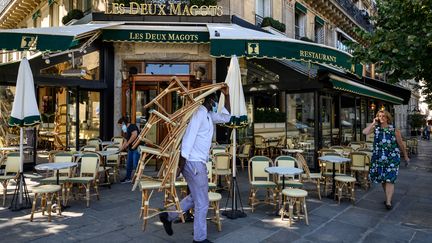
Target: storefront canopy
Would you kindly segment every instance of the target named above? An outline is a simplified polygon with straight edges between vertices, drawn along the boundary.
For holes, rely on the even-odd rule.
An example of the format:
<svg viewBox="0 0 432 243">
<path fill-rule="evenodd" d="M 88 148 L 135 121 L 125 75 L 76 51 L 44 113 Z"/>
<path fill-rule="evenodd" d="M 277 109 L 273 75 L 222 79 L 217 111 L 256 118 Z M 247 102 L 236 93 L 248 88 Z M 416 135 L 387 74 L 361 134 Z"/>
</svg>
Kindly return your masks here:
<svg viewBox="0 0 432 243">
<path fill-rule="evenodd" d="M 120 23 L 109 23 L 105 24 L 94 24 L 76 25 L 52 27 L 38 28 L 8 29 L 0 30 L 0 50 L 21 51 L 29 50 L 34 51 L 49 51 L 53 52 L 66 50 L 79 44 L 79 41 L 92 36 L 101 29 L 111 26 L 122 24 Z"/>
<path fill-rule="evenodd" d="M 377 99 L 386 101 L 395 104 L 404 104 L 404 99 L 396 96 L 377 89 L 369 86 L 365 85 L 359 83 L 337 75 L 329 74 L 329 79 L 332 84 L 334 89 L 342 90 L 343 91 L 352 93 Z"/>
<path fill-rule="evenodd" d="M 246 28 L 233 24 L 207 24 L 209 32 L 211 47 L 211 55 L 218 57 L 228 57 L 234 54 L 240 57 L 255 58 L 265 58 L 289 60 L 302 61 L 328 65 L 342 69 L 355 74 L 361 78 L 362 66 L 358 64 L 356 65 L 352 63 L 352 56 L 347 53 L 328 46 L 289 38 L 281 35 L 276 35 Z"/>
</svg>

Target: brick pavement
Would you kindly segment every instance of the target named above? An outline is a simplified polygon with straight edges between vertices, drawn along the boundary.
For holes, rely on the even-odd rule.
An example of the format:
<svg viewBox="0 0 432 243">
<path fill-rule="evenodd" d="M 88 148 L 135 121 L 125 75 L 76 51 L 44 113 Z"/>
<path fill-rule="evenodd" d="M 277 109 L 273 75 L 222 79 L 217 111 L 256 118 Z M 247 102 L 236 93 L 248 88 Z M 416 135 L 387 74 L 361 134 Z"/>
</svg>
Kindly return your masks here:
<svg viewBox="0 0 432 243">
<path fill-rule="evenodd" d="M 323 198 L 321 202 L 312 191 L 309 195 L 307 202 L 309 213 L 309 227 L 303 221 L 295 222 L 291 228 L 279 218 L 271 215 L 273 207 L 264 205 L 258 206 L 253 214 L 245 204 L 246 218 L 232 220 L 222 217 L 222 232 L 217 232 L 215 224 L 208 222 L 208 238 L 215 242 L 392 242 L 432 242 L 432 198 L 430 185 L 432 185 L 432 142 L 420 141 L 418 155 L 412 157 L 411 165 L 407 168 L 401 167 L 400 174 L 396 185 L 392 211 L 387 211 L 383 206 L 384 195 L 380 185 L 375 185 L 367 191 L 356 189 L 357 204 L 353 205 L 347 201 L 342 201 L 340 205 L 331 199 Z M 34 222 L 29 222 L 30 209 L 14 212 L 0 206 L 0 242 L 74 242 L 78 241 L 91 242 L 190 242 L 192 242 L 192 223 L 173 224 L 174 236 L 166 235 L 160 222 L 155 218 L 150 220 L 146 232 L 141 232 L 141 221 L 138 217 L 140 202 L 140 191 L 131 192 L 131 184 L 114 184 L 111 189 L 100 188 L 101 200 L 97 201 L 93 197 L 89 208 L 85 208 L 85 201 L 74 200 L 70 202 L 71 207 L 65 210 L 62 216 L 53 216 L 53 221 L 49 222 L 40 213 L 36 215 Z M 239 171 L 239 182 L 243 203 L 247 202 L 248 186 L 247 171 Z M 162 197 L 161 193 L 154 193 L 152 205 L 161 205 Z M 225 203 L 226 194 L 223 194 L 222 209 Z M 29 180 L 30 187 L 37 183 L 33 180 Z M 152 172 L 153 168 L 149 168 L 147 172 Z"/>
</svg>

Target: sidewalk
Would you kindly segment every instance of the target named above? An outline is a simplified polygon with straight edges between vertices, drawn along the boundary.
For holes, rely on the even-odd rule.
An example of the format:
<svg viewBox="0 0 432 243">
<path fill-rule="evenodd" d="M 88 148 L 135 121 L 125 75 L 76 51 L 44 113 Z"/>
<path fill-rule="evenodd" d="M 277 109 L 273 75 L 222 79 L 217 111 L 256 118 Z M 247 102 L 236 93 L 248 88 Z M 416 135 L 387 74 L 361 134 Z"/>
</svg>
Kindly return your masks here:
<svg viewBox="0 0 432 243">
<path fill-rule="evenodd" d="M 408 168 L 401 166 L 393 200 L 393 210 L 387 211 L 383 205 L 384 195 L 380 185 L 375 185 L 367 191 L 356 189 L 356 202 L 354 206 L 345 199 L 339 206 L 336 201 L 324 198 L 320 202 L 315 193 L 310 191 L 307 202 L 309 214 L 309 227 L 303 221 L 295 222 L 292 227 L 288 227 L 288 222 L 269 214 L 275 210 L 270 206 L 258 206 L 252 214 L 246 200 L 249 188 L 247 172 L 240 169 L 238 179 L 245 211 L 248 214 L 246 218 L 231 220 L 222 216 L 222 232 L 217 232 L 216 226 L 208 221 L 208 239 L 215 242 L 243 242 L 247 243 L 260 242 L 432 242 L 432 142 L 421 140 L 419 144 L 418 155 L 412 157 L 411 164 Z M 36 213 L 34 222 L 29 222 L 30 210 L 16 212 L 0 207 L 0 228 L 1 242 L 73 242 L 77 241 L 92 242 L 192 242 L 192 231 L 193 227 L 191 223 L 173 225 L 174 236 L 166 235 L 157 217 L 150 219 L 145 232 L 141 231 L 142 221 L 138 218 L 141 196 L 139 190 L 132 192 L 130 184 L 114 184 L 111 189 L 104 187 L 100 189 L 101 198 L 98 202 L 95 197 L 91 198 L 90 207 L 86 209 L 84 200 L 70 200 L 71 207 L 65 210 L 61 216 L 54 215 L 52 222 L 47 222 L 47 217 Z M 154 192 L 151 205 L 161 205 L 162 193 Z M 221 202 L 221 208 L 225 208 L 226 192 Z M 147 170 L 152 173 L 154 167 Z M 7 203 L 11 202 L 9 195 Z M 28 184 L 35 185 L 34 181 Z"/>
</svg>

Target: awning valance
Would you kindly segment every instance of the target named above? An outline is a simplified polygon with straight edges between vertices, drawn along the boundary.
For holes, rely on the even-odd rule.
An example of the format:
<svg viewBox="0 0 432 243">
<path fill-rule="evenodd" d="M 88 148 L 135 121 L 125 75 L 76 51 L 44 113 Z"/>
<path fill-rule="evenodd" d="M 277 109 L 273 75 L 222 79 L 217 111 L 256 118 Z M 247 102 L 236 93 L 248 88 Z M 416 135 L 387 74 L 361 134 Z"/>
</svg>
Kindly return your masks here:
<svg viewBox="0 0 432 243">
<path fill-rule="evenodd" d="M 100 29 L 114 25 L 122 24 L 121 23 L 109 24 L 90 24 L 66 26 L 50 27 L 38 28 L 8 29 L 0 30 L 0 50 L 23 51 L 27 50 L 40 51 L 63 51 L 68 49 L 77 45 L 81 39 L 93 36 Z"/>
<path fill-rule="evenodd" d="M 336 89 L 356 94 L 373 98 L 386 101 L 395 104 L 403 104 L 404 99 L 388 93 L 381 91 L 369 86 L 365 85 L 359 83 L 336 75 L 330 74 L 329 77 L 330 82 L 333 84 L 333 88 Z"/>
<path fill-rule="evenodd" d="M 293 39 L 283 36 L 276 35 L 244 28 L 234 24 L 207 24 L 210 36 L 211 50 L 211 55 L 217 57 L 229 57 L 232 55 L 236 55 L 240 57 L 255 58 L 266 58 L 292 60 L 309 62 L 321 64 L 325 64 L 339 68 L 355 74 L 360 77 L 362 70 L 362 66 L 358 64 L 356 65 L 352 63 L 352 56 L 348 53 L 324 45 Z"/>
<path fill-rule="evenodd" d="M 159 26 L 137 25 L 121 25 L 103 29 L 103 41 L 114 42 L 140 42 L 185 43 L 208 43 L 209 41 L 208 29 L 204 26 Z"/>
</svg>

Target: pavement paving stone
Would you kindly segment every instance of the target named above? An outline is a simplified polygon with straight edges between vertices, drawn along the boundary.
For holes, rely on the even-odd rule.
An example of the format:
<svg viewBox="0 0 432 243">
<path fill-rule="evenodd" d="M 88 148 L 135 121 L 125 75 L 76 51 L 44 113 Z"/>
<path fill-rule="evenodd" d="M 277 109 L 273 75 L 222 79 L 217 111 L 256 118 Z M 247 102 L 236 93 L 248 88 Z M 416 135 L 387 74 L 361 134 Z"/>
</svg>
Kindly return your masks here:
<svg viewBox="0 0 432 243">
<path fill-rule="evenodd" d="M 326 223 L 305 237 L 307 240 L 323 242 L 353 242 L 361 238 L 362 234 L 366 232 L 367 228 L 354 225 L 333 220 L 332 222 Z"/>
<path fill-rule="evenodd" d="M 367 228 L 370 227 L 374 227 L 384 215 L 384 213 L 378 213 L 374 211 L 359 208 L 351 207 L 346 210 L 343 214 L 340 214 L 334 219 L 342 222 Z"/>
<path fill-rule="evenodd" d="M 281 229 L 279 230 L 264 240 L 263 241 L 263 242 L 268 243 L 281 243 L 292 242 L 301 239 L 301 235 L 299 233 L 286 230 L 287 229 Z"/>
<path fill-rule="evenodd" d="M 413 243 L 430 243 L 432 238 L 432 233 L 430 232 L 425 232 L 417 231 L 414 235 L 411 241 Z"/>
<path fill-rule="evenodd" d="M 271 228 L 273 229 L 267 228 L 257 227 L 253 225 L 240 226 L 239 224 L 236 231 L 225 235 L 216 239 L 214 242 L 216 243 L 220 242 L 221 243 L 229 242 L 248 243 L 261 242 L 269 236 L 277 231 L 277 228 Z"/>
<path fill-rule="evenodd" d="M 399 240 L 403 242 L 407 242 L 411 240 L 413 237 L 416 231 L 413 229 L 402 225 L 389 223 L 385 220 L 383 220 L 374 230 L 374 232 L 370 234 L 366 237 L 365 242 L 368 242 L 368 239 L 373 242 L 373 237 L 370 237 L 370 235 L 378 235 L 386 237 L 388 241 L 393 240 Z"/>
<path fill-rule="evenodd" d="M 369 234 L 364 240 L 364 242 L 377 243 L 390 243 L 388 242 L 397 243 L 406 243 L 410 242 L 409 240 L 397 239 L 391 238 L 388 236 L 383 235 L 375 233 L 371 233 L 373 234 Z"/>
</svg>

